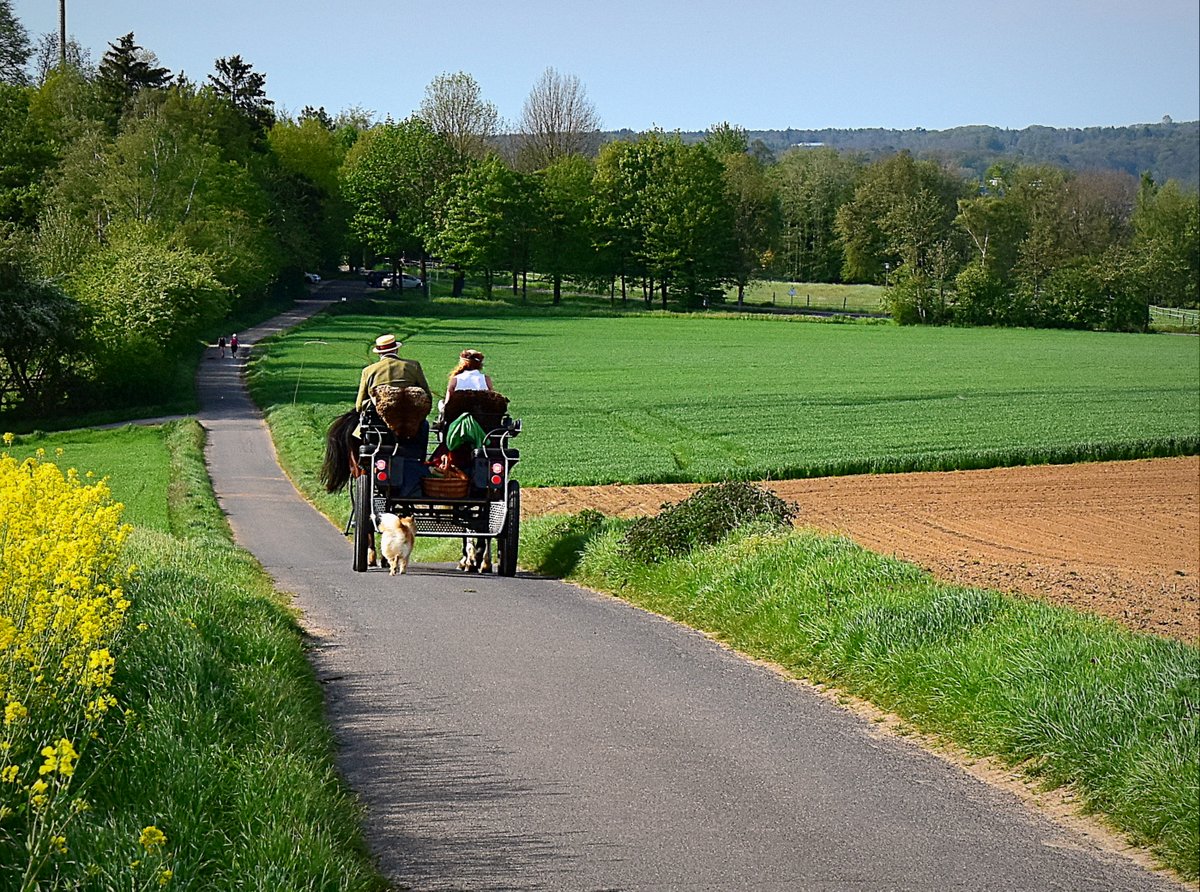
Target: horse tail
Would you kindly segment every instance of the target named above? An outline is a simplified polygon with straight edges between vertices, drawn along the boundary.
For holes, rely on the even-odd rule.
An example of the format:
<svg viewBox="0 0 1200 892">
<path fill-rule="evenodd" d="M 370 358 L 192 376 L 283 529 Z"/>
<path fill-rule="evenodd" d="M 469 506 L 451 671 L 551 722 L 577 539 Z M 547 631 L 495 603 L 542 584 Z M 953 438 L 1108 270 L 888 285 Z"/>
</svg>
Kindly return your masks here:
<svg viewBox="0 0 1200 892">
<path fill-rule="evenodd" d="M 319 475 L 320 481 L 328 493 L 337 492 L 346 486 L 351 476 L 351 461 L 357 440 L 352 434 L 359 420 L 358 412 L 351 410 L 339 416 L 331 423 L 326 436 L 326 444 L 324 460 Z"/>
</svg>

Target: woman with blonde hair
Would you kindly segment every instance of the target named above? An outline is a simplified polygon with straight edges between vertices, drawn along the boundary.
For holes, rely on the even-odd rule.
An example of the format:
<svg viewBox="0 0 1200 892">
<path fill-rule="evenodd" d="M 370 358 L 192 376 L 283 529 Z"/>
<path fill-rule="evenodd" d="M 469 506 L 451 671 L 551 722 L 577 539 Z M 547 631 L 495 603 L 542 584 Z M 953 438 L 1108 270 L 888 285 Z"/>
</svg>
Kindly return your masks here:
<svg viewBox="0 0 1200 892">
<path fill-rule="evenodd" d="M 481 352 L 471 349 L 466 349 L 460 355 L 459 362 L 451 372 L 449 376 L 445 400 L 448 404 L 451 397 L 457 391 L 494 391 L 490 377 L 483 373 L 482 368 L 484 356 Z"/>
</svg>

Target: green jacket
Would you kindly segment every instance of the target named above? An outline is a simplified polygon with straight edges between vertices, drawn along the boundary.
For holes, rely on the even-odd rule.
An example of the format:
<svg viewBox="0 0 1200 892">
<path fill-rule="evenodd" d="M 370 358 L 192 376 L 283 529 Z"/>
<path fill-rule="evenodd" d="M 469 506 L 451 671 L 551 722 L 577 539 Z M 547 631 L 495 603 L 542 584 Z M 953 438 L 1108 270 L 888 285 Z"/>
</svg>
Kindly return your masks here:
<svg viewBox="0 0 1200 892">
<path fill-rule="evenodd" d="M 361 375 L 355 406 L 356 411 L 361 411 L 365 403 L 370 397 L 370 390 L 374 385 L 387 384 L 399 387 L 417 386 L 426 391 L 432 399 L 432 393 L 419 363 L 413 360 L 405 360 L 392 356 L 386 356 L 364 369 Z"/>
</svg>

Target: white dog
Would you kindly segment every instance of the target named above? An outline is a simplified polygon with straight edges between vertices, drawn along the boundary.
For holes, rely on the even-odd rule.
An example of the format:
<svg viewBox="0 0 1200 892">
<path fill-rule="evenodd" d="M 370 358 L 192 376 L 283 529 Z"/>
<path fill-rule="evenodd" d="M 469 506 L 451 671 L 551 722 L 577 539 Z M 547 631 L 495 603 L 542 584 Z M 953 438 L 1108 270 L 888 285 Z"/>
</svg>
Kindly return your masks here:
<svg viewBox="0 0 1200 892">
<path fill-rule="evenodd" d="M 406 572 L 415 537 L 415 520 L 411 517 L 402 517 L 389 513 L 382 513 L 379 518 L 378 529 L 380 533 L 380 550 L 382 555 L 388 562 L 391 576 L 397 575 L 397 568 L 402 575 Z"/>
</svg>

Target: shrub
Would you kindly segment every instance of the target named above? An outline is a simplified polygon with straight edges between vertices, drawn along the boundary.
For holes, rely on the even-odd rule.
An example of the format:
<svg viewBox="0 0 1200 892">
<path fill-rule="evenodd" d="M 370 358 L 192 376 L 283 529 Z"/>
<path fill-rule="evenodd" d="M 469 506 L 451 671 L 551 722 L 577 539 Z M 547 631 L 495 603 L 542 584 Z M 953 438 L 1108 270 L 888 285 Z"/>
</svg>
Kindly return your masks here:
<svg viewBox="0 0 1200 892">
<path fill-rule="evenodd" d="M 726 482 L 701 489 L 676 504 L 665 503 L 659 515 L 639 518 L 632 523 L 624 536 L 622 551 L 628 556 L 651 562 L 688 553 L 695 548 L 717 543 L 738 527 L 754 522 L 765 523 L 773 526 L 790 527 L 799 512 L 798 505 L 781 499 L 773 493 L 753 483 L 741 482 Z"/>
</svg>

